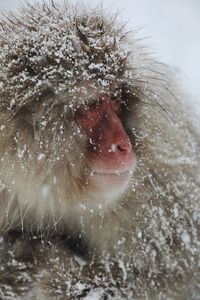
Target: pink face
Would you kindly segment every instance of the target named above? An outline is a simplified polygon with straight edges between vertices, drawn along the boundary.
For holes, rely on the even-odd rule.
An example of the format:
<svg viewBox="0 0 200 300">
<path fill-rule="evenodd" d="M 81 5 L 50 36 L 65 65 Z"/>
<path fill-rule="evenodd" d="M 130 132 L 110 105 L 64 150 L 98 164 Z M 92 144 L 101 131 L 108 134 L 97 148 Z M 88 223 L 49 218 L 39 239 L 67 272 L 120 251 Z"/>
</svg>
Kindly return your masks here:
<svg viewBox="0 0 200 300">
<path fill-rule="evenodd" d="M 76 120 L 81 130 L 85 133 L 89 140 L 90 144 L 90 149 L 88 154 L 90 163 L 90 166 L 93 178 L 98 184 L 103 184 L 104 186 L 112 184 L 121 185 L 125 182 L 129 181 L 131 172 L 136 164 L 136 160 L 129 137 L 125 131 L 122 123 L 120 119 L 121 107 L 121 102 L 119 98 L 112 99 L 112 96 L 107 94 L 102 94 L 99 99 L 98 103 L 93 104 L 88 107 L 84 107 L 79 109 L 76 115 Z"/>
</svg>

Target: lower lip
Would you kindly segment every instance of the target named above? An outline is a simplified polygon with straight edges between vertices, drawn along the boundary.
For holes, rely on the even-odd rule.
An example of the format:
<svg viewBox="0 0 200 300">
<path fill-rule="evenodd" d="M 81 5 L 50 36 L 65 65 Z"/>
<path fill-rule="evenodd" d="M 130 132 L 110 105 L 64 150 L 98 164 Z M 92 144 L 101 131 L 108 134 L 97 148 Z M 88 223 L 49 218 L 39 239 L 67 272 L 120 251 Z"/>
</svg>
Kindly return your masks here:
<svg viewBox="0 0 200 300">
<path fill-rule="evenodd" d="M 93 173 L 91 176 L 91 178 L 94 178 L 94 180 L 105 185 L 112 184 L 117 184 L 124 183 L 122 182 L 129 180 L 131 176 L 131 172 L 130 171 L 126 171 L 118 174 L 110 173 Z"/>
</svg>

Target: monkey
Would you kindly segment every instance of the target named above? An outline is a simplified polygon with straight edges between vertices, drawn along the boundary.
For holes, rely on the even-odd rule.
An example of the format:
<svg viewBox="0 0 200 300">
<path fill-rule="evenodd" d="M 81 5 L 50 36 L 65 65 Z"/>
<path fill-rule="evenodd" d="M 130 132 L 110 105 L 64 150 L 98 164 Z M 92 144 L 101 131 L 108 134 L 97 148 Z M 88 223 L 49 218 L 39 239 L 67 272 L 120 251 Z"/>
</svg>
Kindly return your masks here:
<svg viewBox="0 0 200 300">
<path fill-rule="evenodd" d="M 140 42 L 137 37 L 137 32 L 127 33 L 125 27 L 118 21 L 117 14 L 110 16 L 102 7 L 90 8 L 68 2 L 57 4 L 52 0 L 48 2 L 27 4 L 18 12 L 2 16 L 0 23 L 0 158 L 0 232 L 2 237 L 0 241 L 1 262 L 0 289 L 2 299 L 84 299 L 98 295 L 99 299 L 165 299 L 169 297 L 176 299 L 197 299 L 199 294 L 200 275 L 199 268 L 199 225 L 200 221 L 199 182 L 199 133 L 188 116 L 184 107 L 185 96 L 179 89 L 171 68 L 157 61 Z"/>
</svg>

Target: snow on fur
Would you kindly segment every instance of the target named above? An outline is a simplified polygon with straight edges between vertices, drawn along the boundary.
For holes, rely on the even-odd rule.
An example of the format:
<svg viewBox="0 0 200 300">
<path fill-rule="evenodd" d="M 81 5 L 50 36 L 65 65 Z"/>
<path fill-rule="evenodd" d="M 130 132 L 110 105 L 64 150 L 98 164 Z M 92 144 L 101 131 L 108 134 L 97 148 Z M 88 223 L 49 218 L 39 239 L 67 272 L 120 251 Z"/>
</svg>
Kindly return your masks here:
<svg viewBox="0 0 200 300">
<path fill-rule="evenodd" d="M 199 186 L 199 136 L 185 115 L 181 105 L 181 94 L 173 83 L 174 79 L 167 67 L 159 63 L 146 53 L 146 49 L 135 39 L 126 33 L 125 28 L 117 22 L 116 16 L 108 16 L 102 8 L 92 9 L 68 3 L 60 5 L 51 2 L 26 6 L 16 15 L 10 15 L 1 19 L 0 24 L 0 109 L 2 117 L 0 121 L 1 148 L 5 149 L 5 141 L 10 137 L 15 146 L 12 150 L 23 171 L 29 176 L 32 171 L 31 164 L 37 166 L 45 179 L 66 150 L 66 144 L 64 138 L 64 122 L 59 128 L 55 118 L 67 111 L 73 112 L 80 104 L 94 101 L 101 92 L 116 91 L 117 86 L 125 86 L 132 98 L 139 99 L 140 110 L 136 120 L 132 111 L 126 127 L 137 137 L 138 145 L 142 141 L 145 145 L 132 180 L 132 188 L 128 196 L 128 203 L 123 199 L 119 206 L 112 212 L 116 219 L 105 218 L 103 232 L 99 229 L 102 222 L 101 216 L 88 217 L 95 229 L 88 228 L 90 244 L 98 244 L 103 247 L 102 236 L 107 240 L 115 239 L 112 256 L 106 252 L 100 257 L 88 260 L 75 255 L 68 249 L 63 250 L 59 243 L 42 242 L 33 237 L 30 243 L 34 245 L 30 255 L 33 259 L 29 261 L 22 239 L 9 244 L 9 251 L 5 250 L 3 239 L 0 244 L 1 257 L 0 296 L 4 299 L 11 299 L 26 294 L 33 282 L 30 298 L 36 296 L 42 299 L 64 299 L 81 297 L 87 299 L 112 299 L 131 299 L 145 297 L 164 299 L 169 296 L 175 298 L 179 296 L 194 299 L 198 297 L 200 274 L 199 270 L 200 252 L 199 227 L 200 223 Z M 20 121 L 24 109 L 25 114 L 23 117 L 29 124 L 40 127 L 41 133 L 38 143 L 45 137 L 45 143 L 34 157 L 30 149 L 35 145 L 28 145 L 20 139 L 18 123 L 12 120 Z M 34 204 L 28 202 L 35 196 L 27 194 L 25 214 L 22 206 L 15 210 L 17 216 L 21 208 L 21 226 L 31 226 L 31 222 L 35 221 L 38 231 L 55 228 L 61 221 L 61 228 L 66 225 L 64 220 L 55 217 L 54 224 L 49 221 L 47 212 L 48 225 L 38 213 L 34 221 L 28 214 Z M 15 217 L 12 213 L 15 207 L 13 198 L 3 202 L 1 212 L 2 225 L 15 223 Z M 2 168 L 0 185 L 1 195 L 6 189 L 5 177 L 9 182 L 9 188 L 15 186 L 8 175 L 6 165 L 12 170 L 12 162 L 6 161 L 6 154 L 2 160 Z M 35 108 L 40 101 L 44 107 L 33 121 L 32 116 L 35 112 Z M 71 146 L 73 151 L 79 153 L 73 143 L 73 133 L 67 147 Z M 44 199 L 49 191 L 43 184 L 42 194 Z M 49 141 L 47 127 L 54 133 L 53 138 Z M 55 203 L 53 207 L 59 208 L 60 203 Z M 47 210 L 45 206 L 44 213 L 52 208 L 50 204 Z M 53 149 L 51 155 L 47 156 L 49 149 Z M 80 156 L 77 160 L 82 161 Z"/>
</svg>

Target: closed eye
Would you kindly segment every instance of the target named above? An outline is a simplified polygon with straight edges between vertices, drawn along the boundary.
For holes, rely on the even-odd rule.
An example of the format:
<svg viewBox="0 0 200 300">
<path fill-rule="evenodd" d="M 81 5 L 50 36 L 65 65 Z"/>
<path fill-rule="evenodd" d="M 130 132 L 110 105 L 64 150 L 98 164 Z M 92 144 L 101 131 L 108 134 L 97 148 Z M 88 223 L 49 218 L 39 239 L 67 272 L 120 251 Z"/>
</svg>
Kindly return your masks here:
<svg viewBox="0 0 200 300">
<path fill-rule="evenodd" d="M 114 111 L 118 114 L 120 113 L 121 107 L 121 101 L 119 97 L 112 94 L 111 97 L 111 106 Z"/>
</svg>

